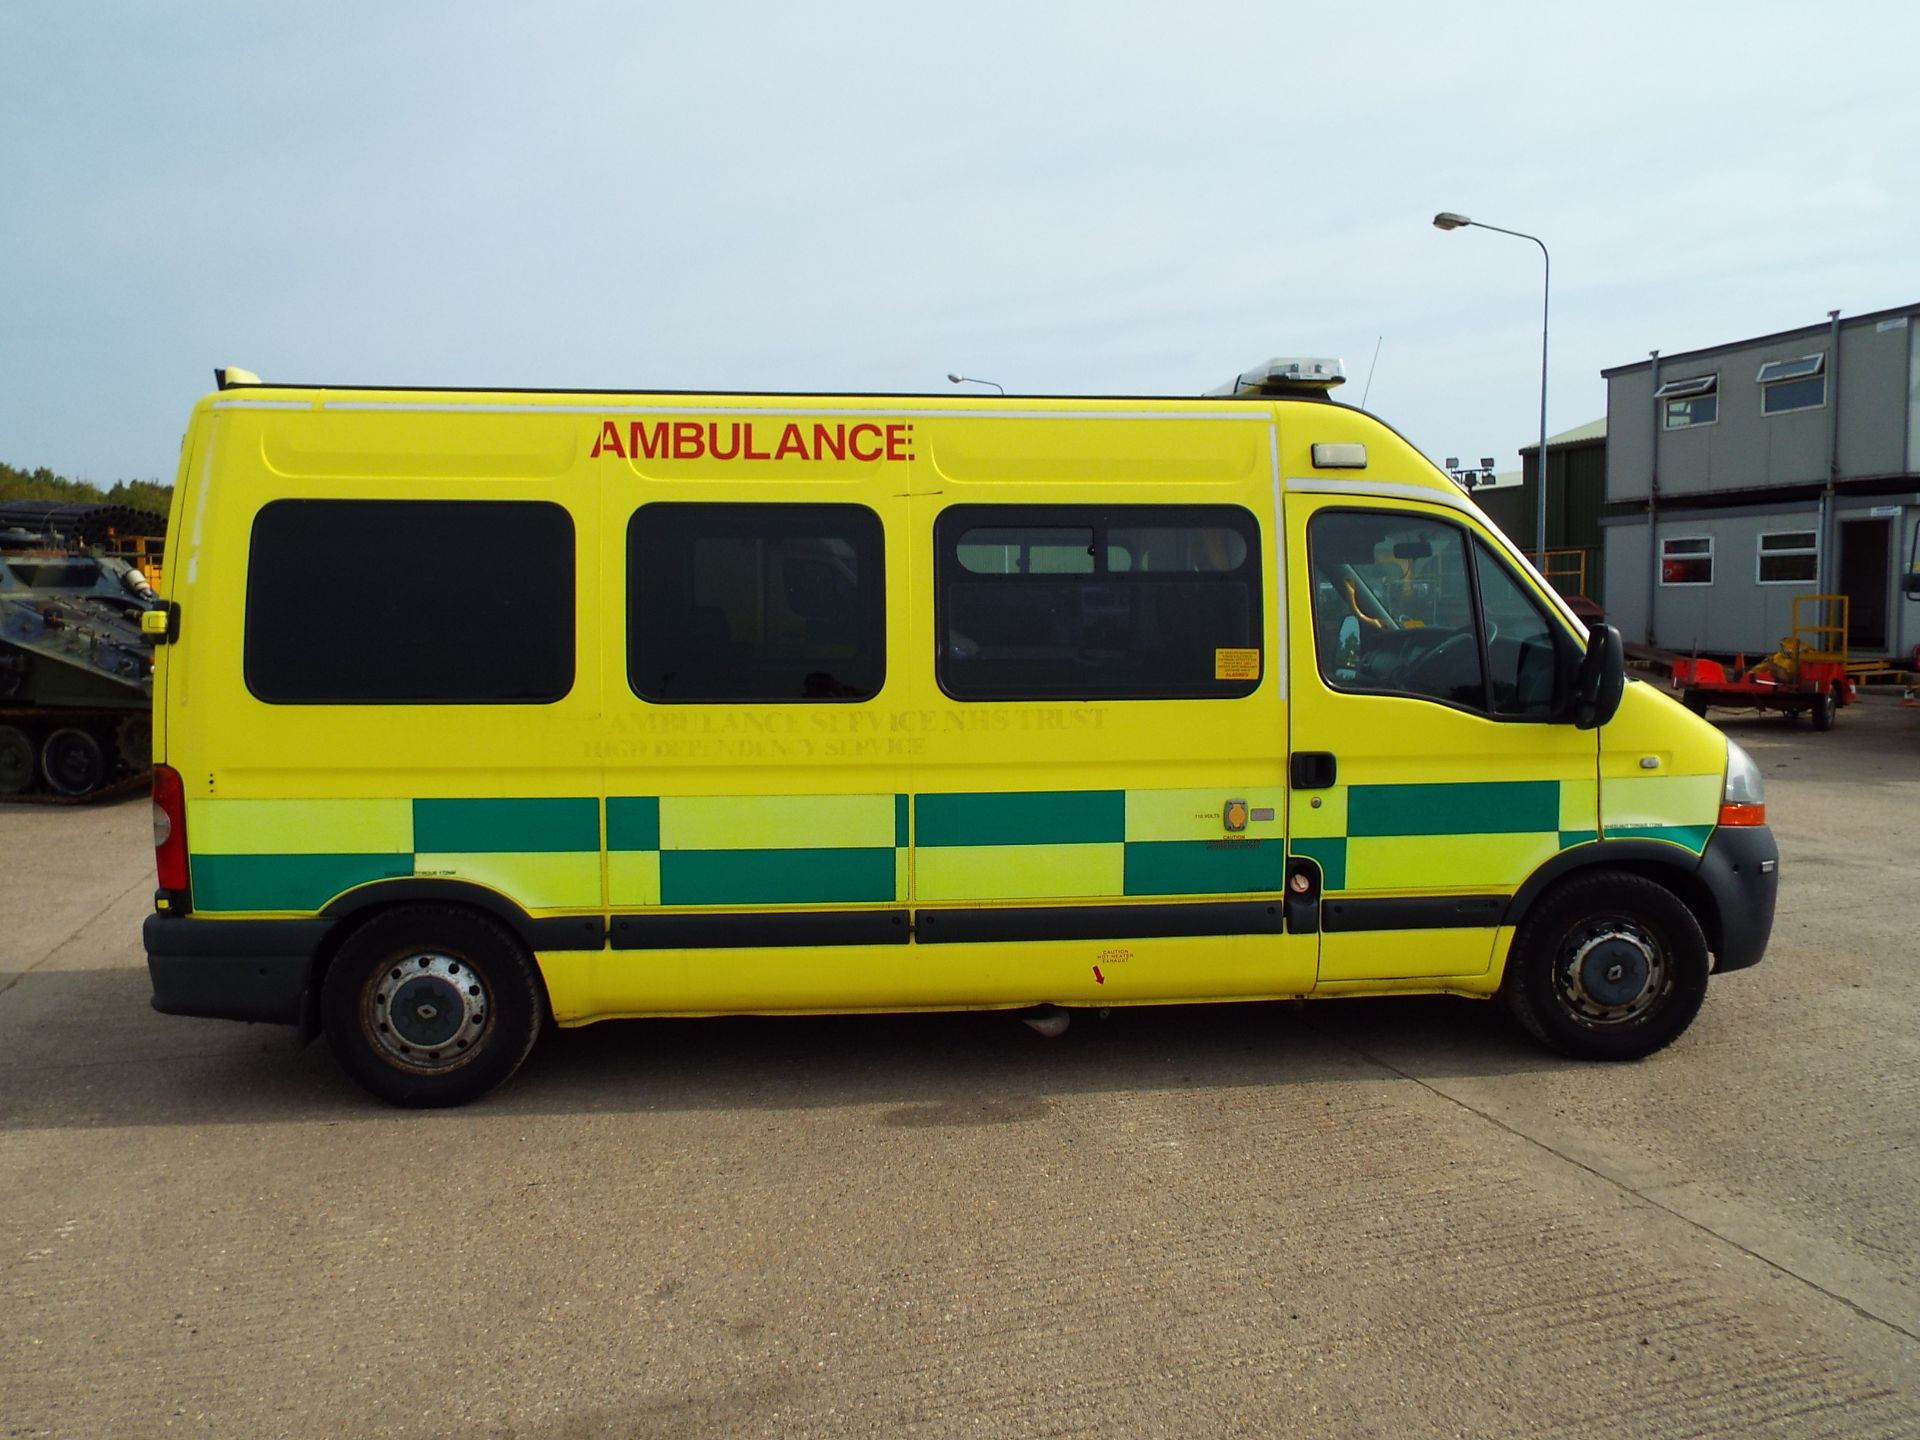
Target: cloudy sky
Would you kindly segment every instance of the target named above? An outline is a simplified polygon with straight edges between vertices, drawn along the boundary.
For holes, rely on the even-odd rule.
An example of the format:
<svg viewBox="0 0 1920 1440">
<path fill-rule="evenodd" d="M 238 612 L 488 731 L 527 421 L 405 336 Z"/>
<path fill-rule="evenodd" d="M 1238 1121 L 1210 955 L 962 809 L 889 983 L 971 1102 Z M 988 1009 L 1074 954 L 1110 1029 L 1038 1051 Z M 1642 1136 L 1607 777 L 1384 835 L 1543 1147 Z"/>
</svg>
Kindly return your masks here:
<svg viewBox="0 0 1920 1440">
<path fill-rule="evenodd" d="M 1920 8 L 1905 3 L 1311 4 L 891 4 L 345 3 L 302 5 L 8 0 L 1 8 L 0 460 L 92 478 L 172 477 L 180 429 L 217 363 L 297 382 L 949 392 L 952 369 L 1034 393 L 1198 393 L 1269 354 L 1343 355 L 1358 404 L 1379 342 L 1368 403 L 1434 457 L 1494 455 L 1508 469 L 1537 428 L 1541 263 L 1535 246 L 1492 233 L 1431 228 L 1443 208 L 1541 236 L 1553 250 L 1551 430 L 1604 414 L 1602 367 L 1920 299 Z"/>
</svg>

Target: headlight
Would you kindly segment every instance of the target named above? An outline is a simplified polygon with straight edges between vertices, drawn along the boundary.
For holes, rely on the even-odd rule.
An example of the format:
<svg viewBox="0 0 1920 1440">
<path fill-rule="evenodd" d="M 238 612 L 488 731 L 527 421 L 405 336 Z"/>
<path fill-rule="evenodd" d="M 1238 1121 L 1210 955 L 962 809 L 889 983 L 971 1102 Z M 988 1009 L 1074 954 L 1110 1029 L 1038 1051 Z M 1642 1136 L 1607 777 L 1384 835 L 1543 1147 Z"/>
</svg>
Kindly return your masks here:
<svg viewBox="0 0 1920 1440">
<path fill-rule="evenodd" d="M 1727 742 L 1728 763 L 1723 793 L 1723 805 L 1764 805 L 1764 784 L 1761 772 L 1747 752 L 1730 738 Z"/>
</svg>

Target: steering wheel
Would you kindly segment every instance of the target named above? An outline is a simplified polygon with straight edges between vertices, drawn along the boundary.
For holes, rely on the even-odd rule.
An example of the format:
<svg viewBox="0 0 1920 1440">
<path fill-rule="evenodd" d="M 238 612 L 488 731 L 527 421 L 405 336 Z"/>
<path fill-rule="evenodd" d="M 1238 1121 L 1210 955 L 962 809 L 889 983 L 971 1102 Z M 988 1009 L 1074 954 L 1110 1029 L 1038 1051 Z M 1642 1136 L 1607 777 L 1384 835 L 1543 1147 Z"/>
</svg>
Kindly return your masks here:
<svg viewBox="0 0 1920 1440">
<path fill-rule="evenodd" d="M 1434 696 L 1450 694 L 1450 688 L 1444 682 L 1462 677 L 1449 672 L 1459 671 L 1475 638 L 1470 632 L 1461 632 L 1449 637 L 1411 662 L 1401 676 L 1402 688 L 1418 693 Z"/>
</svg>

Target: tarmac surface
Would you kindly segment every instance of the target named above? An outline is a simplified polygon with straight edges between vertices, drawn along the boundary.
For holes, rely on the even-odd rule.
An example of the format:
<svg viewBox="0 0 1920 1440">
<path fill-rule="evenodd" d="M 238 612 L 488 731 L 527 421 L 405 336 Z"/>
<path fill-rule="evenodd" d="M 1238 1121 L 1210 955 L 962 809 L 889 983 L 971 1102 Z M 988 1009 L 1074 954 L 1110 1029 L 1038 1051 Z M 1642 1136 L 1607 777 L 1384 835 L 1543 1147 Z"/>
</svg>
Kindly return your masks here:
<svg viewBox="0 0 1920 1440">
<path fill-rule="evenodd" d="M 635 1022 L 548 1035 L 514 1082 L 467 1110 L 412 1115 L 380 1107 L 286 1030 L 153 1014 L 138 932 L 154 884 L 144 799 L 74 811 L 0 806 L 0 1438 L 34 1436 L 836 1436 L 1920 1436 L 1920 1001 L 1911 982 L 1920 927 L 1920 714 L 1875 695 L 1823 736 L 1781 718 L 1714 715 L 1761 763 L 1784 862 L 1779 918 L 1765 963 L 1715 982 L 1695 1028 L 1666 1053 L 1628 1067 L 1566 1063 L 1531 1046 L 1490 1006 L 1448 999 L 1116 1011 L 1048 1041 L 997 1015 Z"/>
</svg>

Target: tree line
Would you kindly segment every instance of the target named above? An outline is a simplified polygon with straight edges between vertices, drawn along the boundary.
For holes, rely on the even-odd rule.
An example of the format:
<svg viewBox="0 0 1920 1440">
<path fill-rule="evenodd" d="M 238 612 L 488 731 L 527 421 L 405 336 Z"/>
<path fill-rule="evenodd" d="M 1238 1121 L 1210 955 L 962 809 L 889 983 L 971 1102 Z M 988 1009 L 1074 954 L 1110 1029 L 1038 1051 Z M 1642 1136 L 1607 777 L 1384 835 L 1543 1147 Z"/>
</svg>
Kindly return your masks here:
<svg viewBox="0 0 1920 1440">
<path fill-rule="evenodd" d="M 165 517 L 169 512 L 172 487 L 148 480 L 121 480 L 104 490 L 91 482 L 65 477 L 43 466 L 29 470 L 0 461 L 0 500 L 40 500 L 119 504 Z"/>
</svg>

